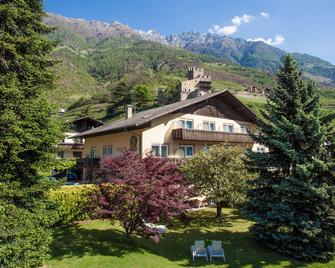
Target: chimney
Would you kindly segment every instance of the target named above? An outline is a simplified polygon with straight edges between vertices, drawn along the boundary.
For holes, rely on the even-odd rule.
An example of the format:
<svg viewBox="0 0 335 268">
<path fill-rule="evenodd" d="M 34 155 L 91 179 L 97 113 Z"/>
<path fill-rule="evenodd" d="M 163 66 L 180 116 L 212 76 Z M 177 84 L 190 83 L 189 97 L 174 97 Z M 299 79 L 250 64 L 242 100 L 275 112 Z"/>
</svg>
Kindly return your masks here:
<svg viewBox="0 0 335 268">
<path fill-rule="evenodd" d="M 127 105 L 126 108 L 126 119 L 130 119 L 132 117 L 133 113 L 133 108 L 135 108 L 131 105 Z"/>
</svg>

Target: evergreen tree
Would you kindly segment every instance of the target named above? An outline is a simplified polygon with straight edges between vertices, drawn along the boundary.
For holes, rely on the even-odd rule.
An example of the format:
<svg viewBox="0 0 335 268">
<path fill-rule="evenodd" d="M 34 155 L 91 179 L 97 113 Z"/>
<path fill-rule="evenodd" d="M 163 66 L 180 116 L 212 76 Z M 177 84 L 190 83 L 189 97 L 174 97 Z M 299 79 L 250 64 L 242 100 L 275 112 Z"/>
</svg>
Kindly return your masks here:
<svg viewBox="0 0 335 268">
<path fill-rule="evenodd" d="M 111 102 L 113 106 L 118 107 L 122 106 L 122 107 L 127 104 L 130 104 L 131 100 L 131 87 L 125 82 L 121 82 L 111 89 Z"/>
<path fill-rule="evenodd" d="M 131 104 L 132 99 L 131 88 L 126 82 L 122 81 L 115 86 L 113 86 L 109 89 L 111 94 L 111 104 L 107 112 L 108 112 L 109 115 L 113 114 L 112 115 L 125 112 L 124 111 L 125 105 L 130 104 Z M 120 108 L 122 109 L 120 112 Z"/>
<path fill-rule="evenodd" d="M 42 171 L 50 168 L 54 156 L 56 145 L 61 133 L 59 123 L 49 115 L 52 111 L 46 100 L 42 97 L 46 91 L 53 89 L 53 75 L 49 68 L 53 63 L 50 54 L 54 44 L 46 39 L 45 34 L 50 31 L 42 22 L 44 16 L 42 0 L 1 0 L 0 5 L 0 132 L 1 137 L 0 142 L 0 267 L 33 267 L 40 266 L 47 252 L 51 238 L 48 228 L 51 219 L 47 204 L 46 194 L 52 185 L 40 175 Z"/>
<path fill-rule="evenodd" d="M 326 132 L 321 123 L 319 100 L 315 86 L 312 82 L 306 83 L 303 79 L 292 56 L 288 55 L 284 59 L 283 64 L 277 75 L 277 86 L 268 95 L 268 100 L 266 106 L 258 123 L 260 134 L 254 137 L 255 141 L 268 147 L 270 152 L 264 153 L 248 152 L 250 167 L 255 168 L 259 173 L 259 177 L 253 182 L 253 186 L 248 195 L 249 200 L 245 208 L 248 215 L 256 222 L 251 229 L 256 238 L 263 244 L 277 251 L 295 258 L 308 260 L 319 259 L 325 260 L 333 257 L 335 245 L 335 221 L 334 178 L 330 171 L 331 162 L 326 162 L 322 156 L 326 139 Z"/>
</svg>

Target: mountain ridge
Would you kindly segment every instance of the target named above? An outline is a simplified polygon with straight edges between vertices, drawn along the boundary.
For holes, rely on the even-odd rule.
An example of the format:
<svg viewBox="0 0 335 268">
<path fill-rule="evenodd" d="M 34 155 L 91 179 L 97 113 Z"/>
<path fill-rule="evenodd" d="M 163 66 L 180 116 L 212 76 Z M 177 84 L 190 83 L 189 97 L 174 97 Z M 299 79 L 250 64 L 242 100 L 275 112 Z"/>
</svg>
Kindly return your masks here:
<svg viewBox="0 0 335 268">
<path fill-rule="evenodd" d="M 56 77 L 56 88 L 46 96 L 56 107 L 69 109 L 65 116 L 73 117 L 87 115 L 103 120 L 108 120 L 112 119 L 108 108 L 113 100 L 112 91 L 119 90 L 140 89 L 146 92 L 149 102 L 146 107 L 165 104 L 158 101 L 162 91 L 165 99 L 169 102 L 176 97 L 176 87 L 180 81 L 185 80 L 187 67 L 194 66 L 204 68 L 206 73 L 212 77 L 213 91 L 228 89 L 237 94 L 241 94 L 250 87 L 254 87 L 260 90 L 273 88 L 275 84 L 274 72 L 244 66 L 239 63 L 244 55 L 239 51 L 248 41 L 241 39 L 225 39 L 226 43 L 231 44 L 216 48 L 209 45 L 205 46 L 208 51 L 196 53 L 182 47 L 187 46 L 193 46 L 198 49 L 203 44 L 216 44 L 217 38 L 210 35 L 191 32 L 185 33 L 181 36 L 174 35 L 167 38 L 154 30 L 144 31 L 133 29 L 119 22 L 106 23 L 102 22 L 68 18 L 58 15 L 50 15 L 46 19 L 46 24 L 55 28 L 47 37 L 58 44 L 52 54 L 58 63 L 53 67 Z M 327 67 L 328 63 L 309 55 L 298 55 L 302 63 L 310 67 L 316 74 L 310 76 L 314 77 L 318 74 L 318 69 L 313 70 L 315 63 L 322 67 Z M 323 97 L 324 107 L 334 107 L 335 92 L 333 88 L 322 85 L 320 91 Z M 245 100 L 250 107 L 257 110 L 260 104 L 252 100 Z M 227 50 L 222 56 L 218 48 L 223 48 Z M 238 43 L 241 47 L 234 47 Z M 322 75 L 319 79 L 325 79 Z"/>
<path fill-rule="evenodd" d="M 95 40 L 99 41 L 113 37 L 120 36 L 129 38 L 146 40 L 156 42 L 174 47 L 181 48 L 197 53 L 213 56 L 220 59 L 227 60 L 242 66 L 256 68 L 275 73 L 280 66 L 282 57 L 287 53 L 279 48 L 266 44 L 260 41 L 256 42 L 250 41 L 240 38 L 236 38 L 208 33 L 201 33 L 192 31 L 165 36 L 153 29 L 146 31 L 134 29 L 125 24 L 115 21 L 111 23 L 102 22 L 102 21 L 69 18 L 49 12 L 44 22 L 51 26 L 61 27 L 71 30 L 89 40 Z M 292 53 L 306 77 L 314 79 L 321 83 L 335 85 L 335 66 L 328 62 L 317 57 L 304 53 Z"/>
</svg>

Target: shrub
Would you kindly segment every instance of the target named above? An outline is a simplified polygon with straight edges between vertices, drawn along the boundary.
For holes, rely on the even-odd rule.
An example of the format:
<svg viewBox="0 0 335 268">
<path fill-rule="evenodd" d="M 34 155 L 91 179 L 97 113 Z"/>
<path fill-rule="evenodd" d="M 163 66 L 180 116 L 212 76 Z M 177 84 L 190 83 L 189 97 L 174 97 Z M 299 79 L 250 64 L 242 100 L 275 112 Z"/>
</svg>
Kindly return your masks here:
<svg viewBox="0 0 335 268">
<path fill-rule="evenodd" d="M 51 201 L 56 205 L 55 214 L 56 220 L 55 225 L 59 226 L 69 224 L 75 221 L 84 220 L 92 218 L 94 214 L 94 198 L 93 197 L 98 188 L 94 185 L 83 185 L 79 186 L 64 186 L 59 189 L 51 191 L 49 196 Z"/>
</svg>

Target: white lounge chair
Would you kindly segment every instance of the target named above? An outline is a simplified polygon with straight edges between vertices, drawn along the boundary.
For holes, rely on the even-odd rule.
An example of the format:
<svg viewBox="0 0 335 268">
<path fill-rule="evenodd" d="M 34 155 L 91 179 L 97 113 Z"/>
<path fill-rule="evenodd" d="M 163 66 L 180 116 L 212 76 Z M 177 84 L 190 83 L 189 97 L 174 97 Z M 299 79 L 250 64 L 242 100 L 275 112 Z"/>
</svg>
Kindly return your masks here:
<svg viewBox="0 0 335 268">
<path fill-rule="evenodd" d="M 163 234 L 167 232 L 167 227 L 165 225 L 161 225 L 150 223 L 148 223 L 144 222 L 144 225 L 148 227 L 156 230 L 161 234 Z"/>
<path fill-rule="evenodd" d="M 205 247 L 205 242 L 202 240 L 199 240 L 195 241 L 194 245 L 191 246 L 191 251 L 193 262 L 195 259 L 195 257 L 205 257 L 207 262 L 208 260 L 207 251 Z"/>
<path fill-rule="evenodd" d="M 212 257 L 222 257 L 225 262 L 225 258 L 224 249 L 222 247 L 222 241 L 212 241 L 212 243 L 211 245 L 207 247 L 208 253 L 210 257 L 210 262 L 212 259 Z"/>
</svg>

